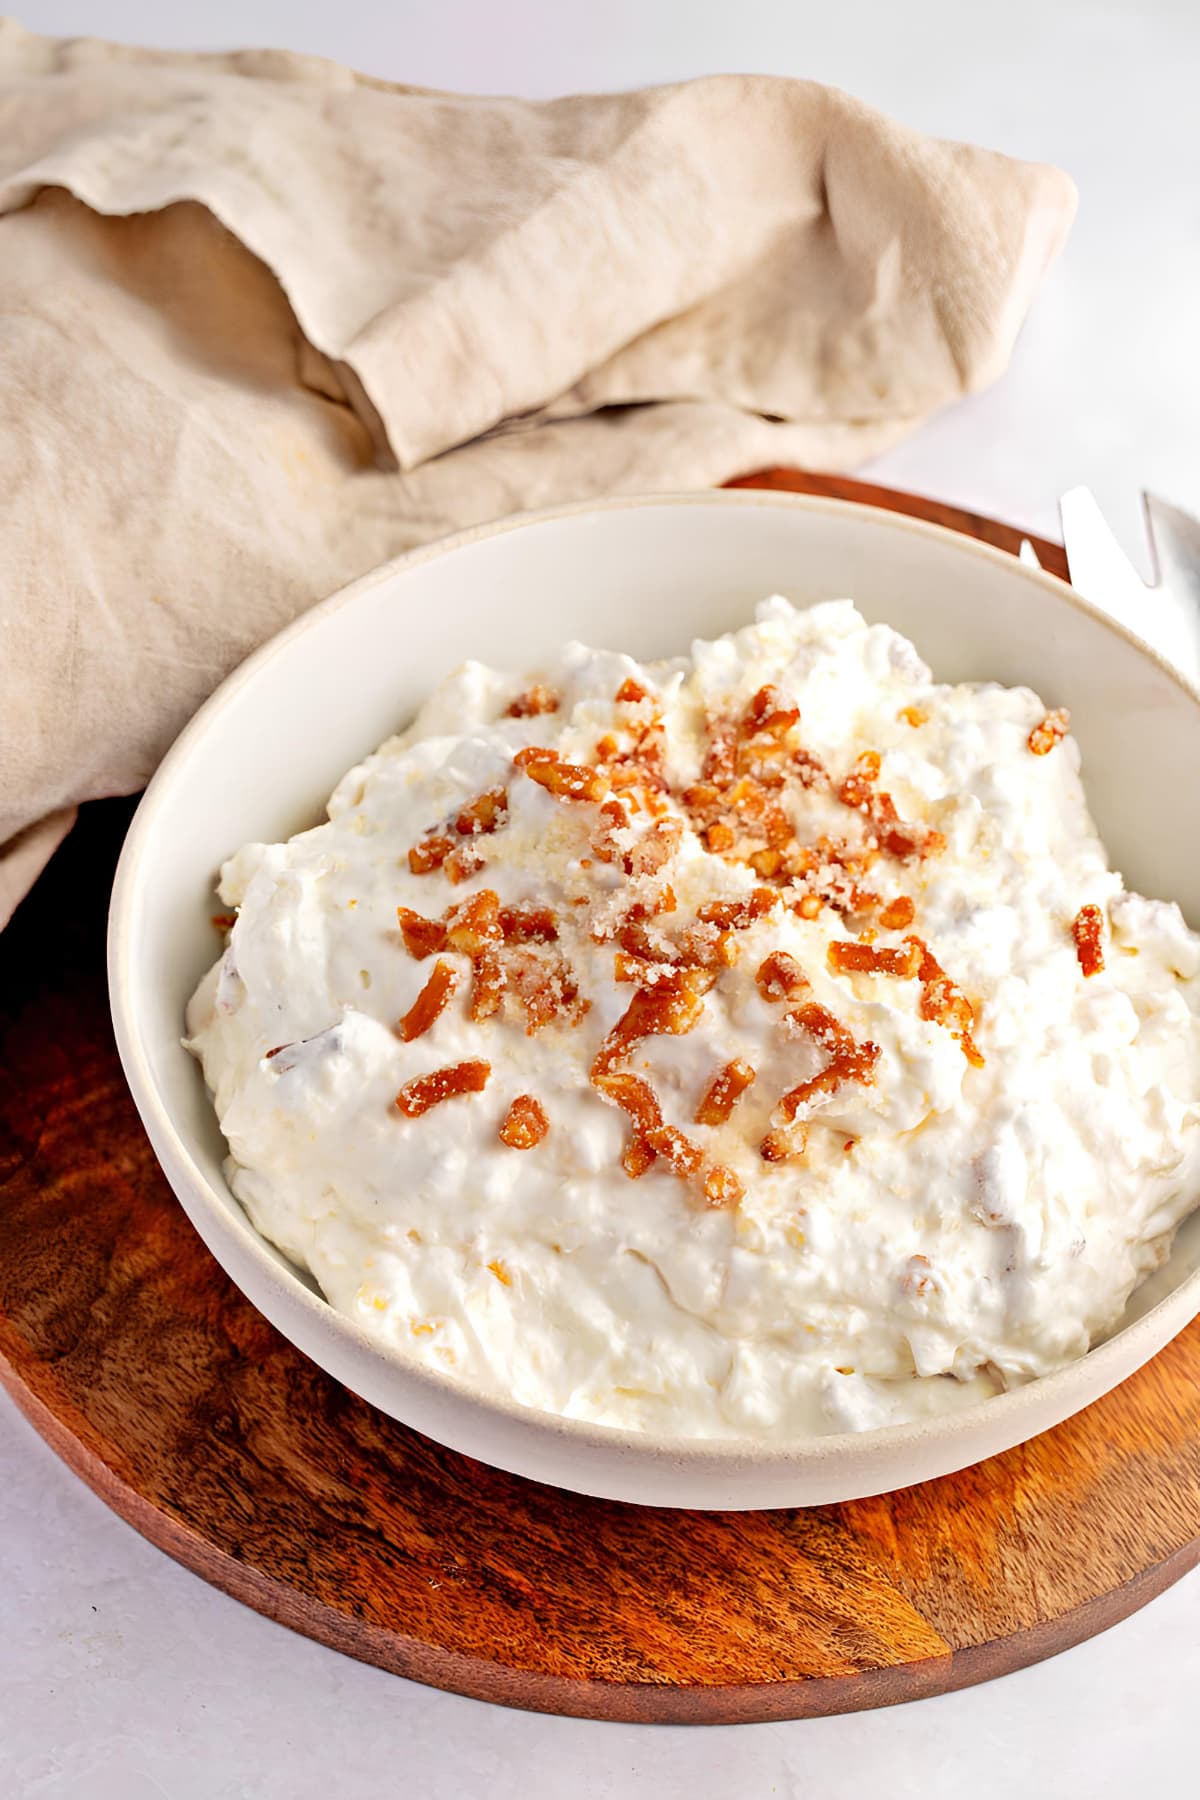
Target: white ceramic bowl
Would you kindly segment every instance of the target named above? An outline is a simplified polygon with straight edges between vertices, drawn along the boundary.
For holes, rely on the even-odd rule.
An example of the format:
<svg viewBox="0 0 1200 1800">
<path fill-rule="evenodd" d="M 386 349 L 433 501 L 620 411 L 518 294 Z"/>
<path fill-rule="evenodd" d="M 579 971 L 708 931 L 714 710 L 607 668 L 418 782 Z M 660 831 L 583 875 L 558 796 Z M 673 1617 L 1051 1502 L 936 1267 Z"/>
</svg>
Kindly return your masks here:
<svg viewBox="0 0 1200 1800">
<path fill-rule="evenodd" d="M 343 1384 L 428 1436 L 505 1469 L 582 1492 L 641 1503 L 743 1510 L 846 1500 L 944 1474 L 1023 1441 L 1086 1406 L 1147 1360 L 1200 1311 L 1200 1214 L 1180 1232 L 1172 1258 L 1136 1296 L 1121 1330 L 1078 1362 L 1054 1375 L 939 1420 L 786 1443 L 660 1439 L 548 1416 L 462 1385 L 372 1341 L 255 1232 L 222 1176 L 223 1144 L 198 1066 L 181 1046 L 185 1002 L 215 954 L 210 919 L 217 866 L 246 840 L 280 840 L 321 818 L 324 800 L 343 771 L 404 722 L 432 684 L 468 655 L 520 670 L 571 637 L 651 658 L 746 622 L 758 598 L 779 591 L 799 603 L 841 595 L 913 638 L 938 677 L 1032 684 L 1050 705 L 1070 705 L 1094 813 L 1114 861 L 1137 890 L 1179 900 L 1193 922 L 1200 920 L 1200 783 L 1200 696 L 1145 648 L 1059 583 L 999 551 L 905 518 L 823 499 L 741 492 L 673 496 L 570 508 L 470 531 L 378 570 L 306 614 L 237 670 L 198 713 L 162 764 L 137 811 L 118 869 L 110 918 L 110 985 L 117 1042 L 134 1098 L 162 1167 L 198 1232 L 231 1277 L 281 1332 Z"/>
</svg>

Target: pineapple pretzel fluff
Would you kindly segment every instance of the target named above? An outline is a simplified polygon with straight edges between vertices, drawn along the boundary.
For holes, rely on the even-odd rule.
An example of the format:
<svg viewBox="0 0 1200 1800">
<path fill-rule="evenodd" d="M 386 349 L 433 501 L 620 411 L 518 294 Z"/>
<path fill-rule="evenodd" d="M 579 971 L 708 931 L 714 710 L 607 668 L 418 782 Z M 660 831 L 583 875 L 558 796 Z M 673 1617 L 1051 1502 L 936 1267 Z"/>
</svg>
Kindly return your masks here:
<svg viewBox="0 0 1200 1800">
<path fill-rule="evenodd" d="M 670 1436 L 771 1439 L 865 1429 L 964 1405 L 1063 1366 L 1109 1330 L 1200 1194 L 1200 942 L 1173 905 L 1127 893 L 1090 822 L 1068 718 L 1022 687 L 936 685 L 910 642 L 839 600 L 800 611 L 774 597 L 747 627 L 656 665 L 570 643 L 554 662 L 520 678 L 469 662 L 433 693 L 411 726 L 343 777 L 323 824 L 280 845 L 248 844 L 223 867 L 227 946 L 191 1001 L 187 1025 L 229 1147 L 228 1180 L 255 1225 L 375 1339 L 480 1388 L 556 1414 Z"/>
</svg>

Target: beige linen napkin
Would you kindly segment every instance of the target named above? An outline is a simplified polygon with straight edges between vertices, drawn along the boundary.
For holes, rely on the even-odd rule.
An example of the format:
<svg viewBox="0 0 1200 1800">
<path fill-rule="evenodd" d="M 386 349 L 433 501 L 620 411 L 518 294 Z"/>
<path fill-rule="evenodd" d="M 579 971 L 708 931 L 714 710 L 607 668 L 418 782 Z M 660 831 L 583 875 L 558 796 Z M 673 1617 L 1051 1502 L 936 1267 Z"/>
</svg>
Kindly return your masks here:
<svg viewBox="0 0 1200 1800">
<path fill-rule="evenodd" d="M 252 647 L 302 609 L 384 558 L 468 523 L 576 497 L 710 484 L 774 460 L 843 469 L 893 443 L 934 409 L 1000 374 L 1040 274 L 1063 243 L 1075 190 L 1060 171 L 918 136 L 841 93 L 804 82 L 736 75 L 635 93 L 538 102 L 456 96 L 380 83 L 318 59 L 269 50 L 198 56 L 38 37 L 0 20 L 0 844 L 1 923 L 88 797 L 136 790 L 200 700 Z"/>
</svg>

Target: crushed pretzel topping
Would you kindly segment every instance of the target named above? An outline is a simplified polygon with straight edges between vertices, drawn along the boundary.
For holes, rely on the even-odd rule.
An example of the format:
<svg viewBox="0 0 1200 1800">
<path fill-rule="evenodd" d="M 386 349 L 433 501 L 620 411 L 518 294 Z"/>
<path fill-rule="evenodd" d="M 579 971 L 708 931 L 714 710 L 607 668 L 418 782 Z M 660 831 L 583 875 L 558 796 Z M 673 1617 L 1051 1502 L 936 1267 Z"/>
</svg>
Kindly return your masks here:
<svg viewBox="0 0 1200 1800">
<path fill-rule="evenodd" d="M 834 941 L 828 947 L 828 964 L 834 973 L 882 973 L 894 975 L 903 979 L 912 979 L 918 975 L 922 962 L 922 950 L 916 939 L 908 939 L 902 949 L 877 948 L 871 943 L 847 941 Z"/>
<path fill-rule="evenodd" d="M 638 1179 L 650 1169 L 656 1160 L 656 1154 L 643 1133 L 635 1126 L 627 1141 L 622 1154 L 622 1167 L 626 1175 L 633 1180 Z"/>
<path fill-rule="evenodd" d="M 1094 904 L 1088 904 L 1081 908 L 1072 923 L 1072 933 L 1079 965 L 1085 978 L 1089 978 L 1103 971 L 1105 966 L 1102 944 L 1103 938 L 1103 915 L 1099 907 Z"/>
<path fill-rule="evenodd" d="M 885 930 L 903 930 L 912 923 L 915 915 L 915 906 L 913 900 L 905 895 L 900 895 L 886 905 L 879 914 L 879 923 Z"/>
<path fill-rule="evenodd" d="M 501 926 L 499 897 L 493 889 L 483 888 L 459 905 L 451 909 L 445 918 L 446 943 L 449 948 L 473 958 L 502 941 L 503 931 Z"/>
<path fill-rule="evenodd" d="M 520 1150 L 527 1150 L 535 1147 L 544 1140 L 549 1130 L 549 1120 L 544 1108 L 535 1097 L 522 1093 L 513 1100 L 499 1129 L 499 1137 L 508 1147 Z"/>
<path fill-rule="evenodd" d="M 908 941 L 917 947 L 921 957 L 918 975 L 922 988 L 919 1010 L 921 1018 L 943 1026 L 957 1039 L 969 1064 L 975 1068 L 984 1067 L 984 1059 L 973 1039 L 973 1032 L 976 1023 L 974 1010 L 969 999 L 947 975 L 922 939 L 915 937 Z"/>
<path fill-rule="evenodd" d="M 406 948 L 413 957 L 420 960 L 443 950 L 446 944 L 446 927 L 443 921 L 429 919 L 407 907 L 397 906 L 397 917 Z"/>
<path fill-rule="evenodd" d="M 498 913 L 498 921 L 505 943 L 526 943 L 530 942 L 547 943 L 556 941 L 559 935 L 556 920 L 550 908 L 542 906 L 528 907 L 516 907 L 500 906 Z"/>
<path fill-rule="evenodd" d="M 884 853 L 898 860 L 922 859 L 945 850 L 945 839 L 942 833 L 930 827 L 904 821 L 900 818 L 891 795 L 875 787 L 880 771 L 880 757 L 876 751 L 867 751 L 860 755 L 851 774 L 844 779 L 838 790 L 838 797 L 843 804 L 860 813 L 869 821 Z"/>
<path fill-rule="evenodd" d="M 397 1034 L 404 1042 L 412 1041 L 430 1029 L 452 998 L 459 981 L 459 974 L 450 964 L 439 960 L 409 1010 L 399 1021 L 396 1028 Z"/>
<path fill-rule="evenodd" d="M 428 836 L 408 851 L 409 868 L 413 874 L 422 875 L 440 869 L 456 846 L 455 839 L 445 834 L 436 833 Z"/>
<path fill-rule="evenodd" d="M 777 903 L 777 896 L 770 888 L 758 887 L 742 900 L 710 902 L 698 909 L 697 918 L 701 923 L 717 925 L 721 930 L 742 930 L 767 916 Z"/>
<path fill-rule="evenodd" d="M 540 747 L 529 747 L 516 753 L 513 764 L 554 797 L 574 801 L 600 801 L 608 790 L 603 774 L 591 767 L 563 762 L 556 751 Z"/>
<path fill-rule="evenodd" d="M 804 1155 L 807 1148 L 808 1136 L 808 1126 L 802 1123 L 774 1129 L 767 1132 L 761 1142 L 759 1149 L 762 1160 L 768 1163 L 776 1163 L 794 1160 Z"/>
<path fill-rule="evenodd" d="M 735 1058 L 725 1064 L 713 1079 L 696 1109 L 695 1122 L 707 1126 L 719 1126 L 728 1120 L 738 1099 L 756 1080 L 756 1070 L 743 1058 Z"/>
<path fill-rule="evenodd" d="M 413 1079 L 403 1085 L 395 1096 L 395 1106 L 405 1116 L 411 1118 L 419 1117 L 436 1105 L 453 1098 L 482 1091 L 486 1085 L 491 1073 L 490 1063 L 480 1060 L 469 1060 L 435 1070 Z"/>
<path fill-rule="evenodd" d="M 486 860 L 473 846 L 456 841 L 493 833 L 508 822 L 507 791 L 500 787 L 486 791 L 461 809 L 448 828 L 429 834 L 408 852 L 409 866 L 413 874 L 425 874 L 443 869 L 453 883 L 459 883 L 484 866 Z"/>
<path fill-rule="evenodd" d="M 1029 750 L 1035 755 L 1042 756 L 1047 754 L 1068 734 L 1070 726 L 1070 714 L 1067 708 L 1056 708 L 1047 713 L 1043 720 L 1032 729 L 1027 740 Z"/>
<path fill-rule="evenodd" d="M 714 1165 L 704 1174 L 702 1186 L 704 1198 L 710 1208 L 718 1210 L 732 1210 L 737 1208 L 745 1194 L 744 1185 L 734 1170 L 724 1165 Z"/>
<path fill-rule="evenodd" d="M 827 1053 L 828 1061 L 818 1073 L 787 1091 L 778 1102 L 779 1116 L 784 1126 L 795 1123 L 801 1110 L 822 1094 L 832 1094 L 845 1084 L 871 1085 L 874 1080 L 874 1070 L 881 1053 L 879 1047 L 869 1040 L 859 1043 L 848 1029 L 820 1004 L 809 1002 L 787 1015 L 787 1024 L 795 1031 L 806 1035 Z"/>
<path fill-rule="evenodd" d="M 462 836 L 491 833 L 507 823 L 508 815 L 507 791 L 501 786 L 482 793 L 459 812 L 454 821 L 456 831 Z"/>
<path fill-rule="evenodd" d="M 614 943 L 614 979 L 636 991 L 593 1057 L 590 1079 L 597 1092 L 631 1118 L 621 1164 L 634 1180 L 658 1161 L 683 1179 L 700 1181 L 707 1205 L 737 1205 L 742 1186 L 734 1171 L 706 1164 L 701 1149 L 663 1118 L 654 1090 L 625 1066 L 639 1043 L 653 1036 L 687 1034 L 700 1020 L 708 991 L 738 958 L 738 934 L 768 918 L 780 900 L 800 919 L 814 920 L 830 905 L 860 936 L 830 944 L 827 963 L 836 975 L 884 975 L 921 982 L 920 1014 L 952 1031 L 970 1062 L 978 1063 L 972 1007 L 920 939 L 909 936 L 900 947 L 878 946 L 878 930 L 904 931 L 915 918 L 915 903 L 903 893 L 887 901 L 863 880 L 878 859 L 921 860 L 945 848 L 941 832 L 901 819 L 891 796 L 880 789 L 881 755 L 866 749 L 840 784 L 798 740 L 800 708 L 771 683 L 760 687 L 736 718 L 709 717 L 700 779 L 674 795 L 666 781 L 665 732 L 648 688 L 630 676 L 617 689 L 615 704 L 643 709 L 619 736 L 609 731 L 595 743 L 595 764 L 569 764 L 554 749 L 533 745 L 515 752 L 513 766 L 556 798 L 596 808 L 589 849 L 576 867 L 618 870 L 625 886 L 602 888 L 592 914 L 591 938 Z M 564 1016 L 576 1024 L 589 1007 L 557 945 L 559 924 L 550 906 L 501 906 L 493 889 L 483 889 L 437 922 L 398 908 L 405 943 L 415 957 L 446 949 L 469 957 L 473 977 L 468 1016 L 479 1023 L 515 1005 L 531 1033 Z M 806 1154 L 810 1105 L 848 1083 L 872 1084 L 879 1047 L 858 1041 L 826 1008 L 804 1001 L 812 987 L 796 958 L 778 949 L 760 962 L 754 981 L 764 1000 L 792 1005 L 784 1026 L 813 1040 L 827 1054 L 823 1068 L 782 1095 L 759 1153 L 767 1163 L 793 1160 Z M 661 925 L 678 906 L 669 875 L 687 823 L 697 832 L 709 854 L 749 867 L 761 884 L 739 898 L 706 902 L 679 927 Z M 483 865 L 474 841 L 508 822 L 507 789 L 488 789 L 409 853 L 414 871 L 442 867 L 453 881 Z M 822 834 L 800 842 L 781 795 L 788 779 L 802 788 L 829 795 L 860 816 L 867 830 L 860 842 Z M 734 1057 L 715 1076 L 697 1106 L 696 1124 L 723 1125 L 756 1073 L 744 1059 Z M 400 1029 L 425 1030 L 454 991 L 440 964 Z M 534 687 L 511 717 L 554 708 L 524 702 L 548 691 Z M 918 725 L 928 716 L 913 707 L 899 715 Z"/>
<path fill-rule="evenodd" d="M 745 1190 L 735 1172 L 722 1165 L 708 1165 L 702 1149 L 677 1128 L 663 1122 L 660 1102 L 647 1081 L 625 1070 L 611 1069 L 592 1077 L 599 1093 L 630 1117 L 632 1130 L 622 1155 L 622 1166 L 629 1179 L 638 1179 L 659 1159 L 668 1171 L 682 1180 L 697 1184 L 707 1207 L 730 1208 L 737 1206 Z"/>
<path fill-rule="evenodd" d="M 669 969 L 661 980 L 636 990 L 626 1009 L 602 1043 L 593 1062 L 592 1077 L 594 1082 L 617 1066 L 644 1037 L 661 1034 L 684 1035 L 694 1027 L 703 1010 L 704 997 L 714 983 L 711 972 L 695 968 Z"/>
<path fill-rule="evenodd" d="M 444 873 L 453 885 L 459 884 L 486 866 L 486 858 L 470 844 L 460 844 L 447 856 L 442 866 Z"/>
<path fill-rule="evenodd" d="M 547 686 L 541 683 L 535 683 L 515 698 L 506 710 L 505 716 L 509 718 L 522 718 L 538 716 L 557 712 L 560 704 L 558 696 Z"/>
<path fill-rule="evenodd" d="M 810 983 L 799 963 L 791 954 L 785 951 L 776 951 L 767 956 L 760 965 L 755 977 L 756 984 L 763 998 L 768 1001 L 774 1002 L 794 999 L 809 989 Z"/>
</svg>

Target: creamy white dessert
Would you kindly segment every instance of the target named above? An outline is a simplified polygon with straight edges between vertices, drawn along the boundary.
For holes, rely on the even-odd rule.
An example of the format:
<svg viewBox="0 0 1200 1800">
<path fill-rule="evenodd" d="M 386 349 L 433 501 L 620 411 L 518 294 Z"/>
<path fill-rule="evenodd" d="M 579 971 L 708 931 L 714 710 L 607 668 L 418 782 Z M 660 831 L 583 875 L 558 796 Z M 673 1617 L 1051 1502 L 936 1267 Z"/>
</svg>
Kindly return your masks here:
<svg viewBox="0 0 1200 1800">
<path fill-rule="evenodd" d="M 230 1149 L 229 1180 L 254 1225 L 376 1338 L 468 1382 L 551 1412 L 654 1433 L 763 1439 L 871 1427 L 961 1405 L 1063 1366 L 1109 1330 L 1200 1194 L 1200 945 L 1175 906 L 1127 894 L 1090 821 L 1067 719 L 1025 689 L 937 685 L 909 642 L 838 601 L 799 611 L 773 598 L 751 626 L 661 665 L 570 644 L 555 663 L 521 679 L 469 663 L 433 694 L 413 724 L 341 780 L 322 825 L 280 845 L 247 845 L 222 870 L 221 899 L 237 911 L 224 954 L 193 997 L 187 1024 Z"/>
</svg>

